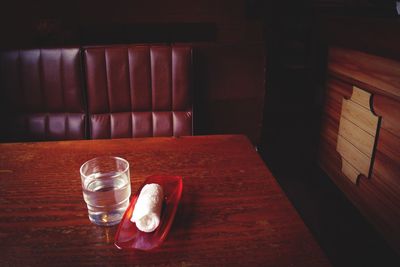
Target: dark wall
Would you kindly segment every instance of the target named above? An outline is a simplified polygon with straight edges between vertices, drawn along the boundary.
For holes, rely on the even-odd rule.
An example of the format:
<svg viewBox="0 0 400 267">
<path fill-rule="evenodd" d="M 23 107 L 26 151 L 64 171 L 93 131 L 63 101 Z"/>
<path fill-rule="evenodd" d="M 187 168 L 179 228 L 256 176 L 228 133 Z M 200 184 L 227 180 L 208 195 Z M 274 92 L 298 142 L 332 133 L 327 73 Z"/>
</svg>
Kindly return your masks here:
<svg viewBox="0 0 400 267">
<path fill-rule="evenodd" d="M 400 51 L 399 16 L 394 13 L 394 1 L 387 1 L 393 5 L 386 5 L 383 1 L 317 0 L 315 1 L 299 1 L 291 9 L 289 3 L 270 4 L 271 11 L 266 8 L 265 26 L 267 53 L 267 80 L 261 152 L 268 166 L 287 195 L 292 202 L 334 266 L 398 266 L 398 257 L 385 241 L 333 183 L 327 175 L 316 166 L 317 153 L 320 137 L 320 114 L 324 101 L 327 54 L 327 50 L 330 45 L 346 47 L 399 60 Z"/>
<path fill-rule="evenodd" d="M 288 156 L 294 160 L 301 158 L 308 162 L 315 161 L 319 130 L 320 112 L 323 101 L 325 86 L 327 51 L 329 46 L 339 46 L 362 51 L 389 58 L 400 59 L 400 17 L 396 11 L 396 3 L 392 0 L 383 0 L 379 1 L 369 0 L 307 0 L 303 1 L 291 1 L 283 2 L 265 1 L 264 10 L 267 62 L 267 77 L 262 144 L 265 151 L 269 151 L 276 161 L 284 163 Z"/>
<path fill-rule="evenodd" d="M 264 45 L 259 43 L 234 43 L 230 44 L 194 44 L 198 55 L 196 64 L 197 66 L 198 95 L 197 93 L 198 104 L 196 113 L 202 115 L 197 118 L 197 134 L 218 134 L 229 133 L 240 134 L 245 133 L 254 144 L 259 144 L 261 135 L 264 101 L 264 84 L 265 74 L 264 70 L 265 66 Z"/>
<path fill-rule="evenodd" d="M 259 143 L 260 139 L 264 94 L 264 51 L 263 26 L 262 19 L 257 16 L 257 8 L 251 0 L 205 0 L 195 1 L 173 0 L 154 0 L 150 1 L 126 0 L 48 1 L 50 0 L 29 1 L 15 0 L 4 6 L 0 18 L 2 42 L 0 48 L 55 46 L 122 43 L 173 43 L 177 42 L 194 43 L 200 63 L 196 95 L 196 106 L 200 107 L 195 124 L 195 132 L 201 134 L 228 133 L 242 133 L 248 135 L 254 144 Z"/>
<path fill-rule="evenodd" d="M 400 16 L 381 17 L 379 16 L 352 16 L 325 15 L 320 14 L 318 18 L 320 22 L 318 26 L 319 35 L 326 44 L 339 46 L 374 54 L 385 57 L 400 60 Z"/>
<path fill-rule="evenodd" d="M 251 18 L 252 8 L 246 0 L 235 0 L 231 1 L 225 0 L 202 0 L 194 1 L 174 0 L 166 1 L 158 0 L 144 1 L 132 0 L 96 1 L 92 0 L 80 1 L 76 0 L 68 1 L 56 1 L 42 0 L 36 1 L 17 0 L 8 2 L 2 9 L 2 14 L 1 18 L 3 34 L 6 38 L 2 46 L 9 44 L 16 45 L 33 44 L 70 43 L 90 39 L 87 35 L 96 35 L 103 30 L 105 35 L 100 41 L 108 40 L 123 33 L 119 26 L 123 27 L 126 34 L 134 33 L 156 39 L 155 35 L 165 35 L 162 37 L 168 37 L 166 33 L 161 31 L 156 26 L 168 31 L 168 24 L 172 26 L 171 29 L 181 30 L 184 36 L 172 36 L 178 39 L 203 39 L 207 41 L 228 42 L 247 42 L 262 41 L 262 23 Z M 211 32 L 206 33 L 199 25 L 206 25 Z M 145 29 L 154 30 L 153 34 L 147 33 Z M 126 39 L 135 39 L 135 36 L 125 36 Z M 114 29 L 114 33 L 108 31 Z M 193 33 L 187 29 L 193 29 Z M 177 41 L 172 39 L 166 41 Z"/>
</svg>

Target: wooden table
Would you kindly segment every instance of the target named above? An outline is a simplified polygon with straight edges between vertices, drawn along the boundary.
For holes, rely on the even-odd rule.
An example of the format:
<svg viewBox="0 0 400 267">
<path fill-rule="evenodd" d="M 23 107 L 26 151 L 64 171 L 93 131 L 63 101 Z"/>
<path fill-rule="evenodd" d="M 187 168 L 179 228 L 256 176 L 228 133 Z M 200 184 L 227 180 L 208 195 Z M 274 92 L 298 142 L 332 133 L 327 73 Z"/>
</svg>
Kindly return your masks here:
<svg viewBox="0 0 400 267">
<path fill-rule="evenodd" d="M 0 266 L 31 265 L 128 265 L 233 266 L 327 266 L 329 262 L 259 156 L 245 136 L 200 136 L 194 137 L 72 141 L 4 144 L 0 144 Z M 163 174 L 180 175 L 184 177 L 184 188 L 181 202 L 169 235 L 161 247 L 149 252 L 118 250 L 113 244 L 116 227 L 101 227 L 91 224 L 87 216 L 87 209 L 83 200 L 79 170 L 80 165 L 87 160 L 100 155 L 113 155 L 123 157 L 130 162 L 131 180 L 133 192 L 151 174 Z"/>
</svg>

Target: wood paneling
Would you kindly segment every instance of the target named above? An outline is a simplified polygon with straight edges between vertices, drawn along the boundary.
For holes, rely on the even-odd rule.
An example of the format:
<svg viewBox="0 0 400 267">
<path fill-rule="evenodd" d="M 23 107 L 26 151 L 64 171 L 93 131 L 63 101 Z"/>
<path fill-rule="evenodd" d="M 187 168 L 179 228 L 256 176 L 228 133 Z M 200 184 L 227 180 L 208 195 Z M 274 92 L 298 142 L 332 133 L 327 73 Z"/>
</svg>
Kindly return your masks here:
<svg viewBox="0 0 400 267">
<path fill-rule="evenodd" d="M 347 163 L 354 167 L 358 172 L 363 174 L 366 176 L 368 176 L 371 159 L 371 158 L 359 151 L 356 146 L 355 146 L 340 135 L 339 134 L 337 141 L 337 150 L 341 155 L 343 160 L 344 159 L 345 159 Z M 355 178 L 354 176 L 349 177 L 355 184 L 358 174 Z"/>
<path fill-rule="evenodd" d="M 378 115 L 382 116 L 382 127 L 386 129 L 395 135 L 400 136 L 400 106 L 398 101 L 389 97 L 378 94 L 374 96 L 373 100 L 373 104 L 374 110 Z M 400 72 L 398 75 L 400 76 Z"/>
<path fill-rule="evenodd" d="M 376 127 L 378 122 L 378 117 L 372 115 L 370 111 L 357 104 L 352 101 L 348 101 L 344 100 L 342 104 L 342 116 L 346 119 L 352 122 L 353 122 L 362 129 L 372 135 L 375 135 L 376 131 Z"/>
<path fill-rule="evenodd" d="M 400 253 L 400 125 L 400 62 L 356 51 L 339 48 L 331 48 L 329 58 L 329 68 L 323 112 L 319 156 L 319 162 L 322 167 L 336 184 L 386 239 L 396 251 Z M 356 186 L 343 174 L 341 158 L 335 148 L 344 141 L 338 136 L 340 126 L 346 133 L 348 138 L 357 139 L 360 133 L 345 123 L 339 126 L 341 110 L 341 99 L 350 97 L 352 93 L 351 89 L 354 85 L 372 94 L 372 109 L 376 115 L 381 117 L 379 133 L 377 137 L 373 163 L 369 180 L 363 175 L 361 175 Z M 345 171 L 351 174 L 354 170 L 345 161 L 344 166 Z M 361 144 L 361 150 L 370 146 L 369 141 Z"/>
<path fill-rule="evenodd" d="M 375 135 L 372 135 L 362 129 L 352 122 L 343 117 L 342 117 L 340 122 L 339 129 L 339 133 L 347 140 L 352 144 L 355 144 L 358 150 L 364 154 L 370 157 L 372 156 L 372 152 L 374 147 Z"/>
<path fill-rule="evenodd" d="M 365 16 L 355 16 L 356 11 L 346 15 L 341 12 L 337 14 L 326 15 L 328 14 L 317 13 L 317 19 L 318 23 L 315 23 L 319 35 L 323 40 L 322 45 L 328 44 L 336 46 L 351 48 L 355 50 L 373 54 L 392 59 L 400 60 L 400 36 L 399 32 L 400 24 L 400 20 L 395 16 L 389 18 L 385 18 L 373 16 L 369 17 Z M 376 2 L 381 2 L 392 3 L 395 1 L 373 1 Z M 392 10 L 394 11 L 394 5 L 392 5 Z"/>
<path fill-rule="evenodd" d="M 347 177 L 354 183 L 356 183 L 359 175 L 360 175 L 360 171 L 355 167 L 352 166 L 354 165 L 358 165 L 353 163 L 355 162 L 350 163 L 344 158 L 342 158 L 342 173 Z M 364 165 L 362 166 L 367 166 L 365 165 Z"/>
<path fill-rule="evenodd" d="M 365 91 L 353 86 L 353 91 L 351 99 L 354 102 L 369 110 L 370 108 L 370 104 L 371 94 Z"/>
<path fill-rule="evenodd" d="M 372 113 L 370 105 L 371 94 L 354 86 L 351 98 L 347 100 L 343 98 L 342 103 L 342 108 L 341 112 L 337 144 L 337 151 L 342 155 L 342 172 L 355 184 L 360 173 L 369 178 L 371 166 L 373 163 L 373 152 L 380 118 Z"/>
<path fill-rule="evenodd" d="M 400 100 L 400 67 L 399 62 L 389 59 L 383 58 L 357 51 L 340 48 L 331 48 L 329 51 L 329 59 L 328 66 L 329 72 L 339 77 L 343 76 L 349 78 L 362 86 L 359 87 L 365 87 L 374 93 L 374 91 L 381 94 L 387 95 L 393 98 Z"/>
</svg>

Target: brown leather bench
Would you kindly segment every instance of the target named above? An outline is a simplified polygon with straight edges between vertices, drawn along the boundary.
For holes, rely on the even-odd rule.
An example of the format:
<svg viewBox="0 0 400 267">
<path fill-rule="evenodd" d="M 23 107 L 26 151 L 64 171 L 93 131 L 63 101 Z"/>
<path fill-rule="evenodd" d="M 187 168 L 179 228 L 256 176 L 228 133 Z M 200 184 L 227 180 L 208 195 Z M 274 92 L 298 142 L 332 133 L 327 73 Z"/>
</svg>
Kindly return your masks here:
<svg viewBox="0 0 400 267">
<path fill-rule="evenodd" d="M 191 94 L 192 82 L 192 49 L 188 46 L 148 45 L 112 45 L 104 46 L 19 50 L 5 51 L 0 54 L 1 134 L 1 141 L 31 141 L 48 140 L 116 138 L 133 137 L 193 135 L 193 114 Z"/>
<path fill-rule="evenodd" d="M 69 48 L 37 49 L 5 51 L 0 54 L 1 127 L 1 140 L 6 141 L 48 140 L 81 139 L 86 138 L 85 121 L 86 113 L 83 98 L 83 85 L 80 50 L 77 46 Z"/>
<path fill-rule="evenodd" d="M 104 138 L 192 135 L 192 103 L 190 94 L 191 82 L 191 69 L 192 55 L 190 47 L 176 46 L 132 46 L 116 46 L 88 47 L 84 49 L 85 74 L 87 84 L 90 132 L 90 137 L 94 139 Z"/>
</svg>

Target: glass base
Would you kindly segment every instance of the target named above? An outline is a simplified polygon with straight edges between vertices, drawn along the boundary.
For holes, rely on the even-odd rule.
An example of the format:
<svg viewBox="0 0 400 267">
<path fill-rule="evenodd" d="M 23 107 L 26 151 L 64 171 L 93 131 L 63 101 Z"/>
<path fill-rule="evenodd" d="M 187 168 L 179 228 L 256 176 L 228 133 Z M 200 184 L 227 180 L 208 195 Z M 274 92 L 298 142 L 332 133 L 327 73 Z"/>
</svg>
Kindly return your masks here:
<svg viewBox="0 0 400 267">
<path fill-rule="evenodd" d="M 129 200 L 125 201 L 117 206 L 116 206 L 111 210 L 103 210 L 102 208 L 96 207 L 91 207 L 88 209 L 88 213 L 90 221 L 95 224 L 101 226 L 112 226 L 117 224 L 120 222 L 125 211 L 129 205 Z"/>
</svg>

